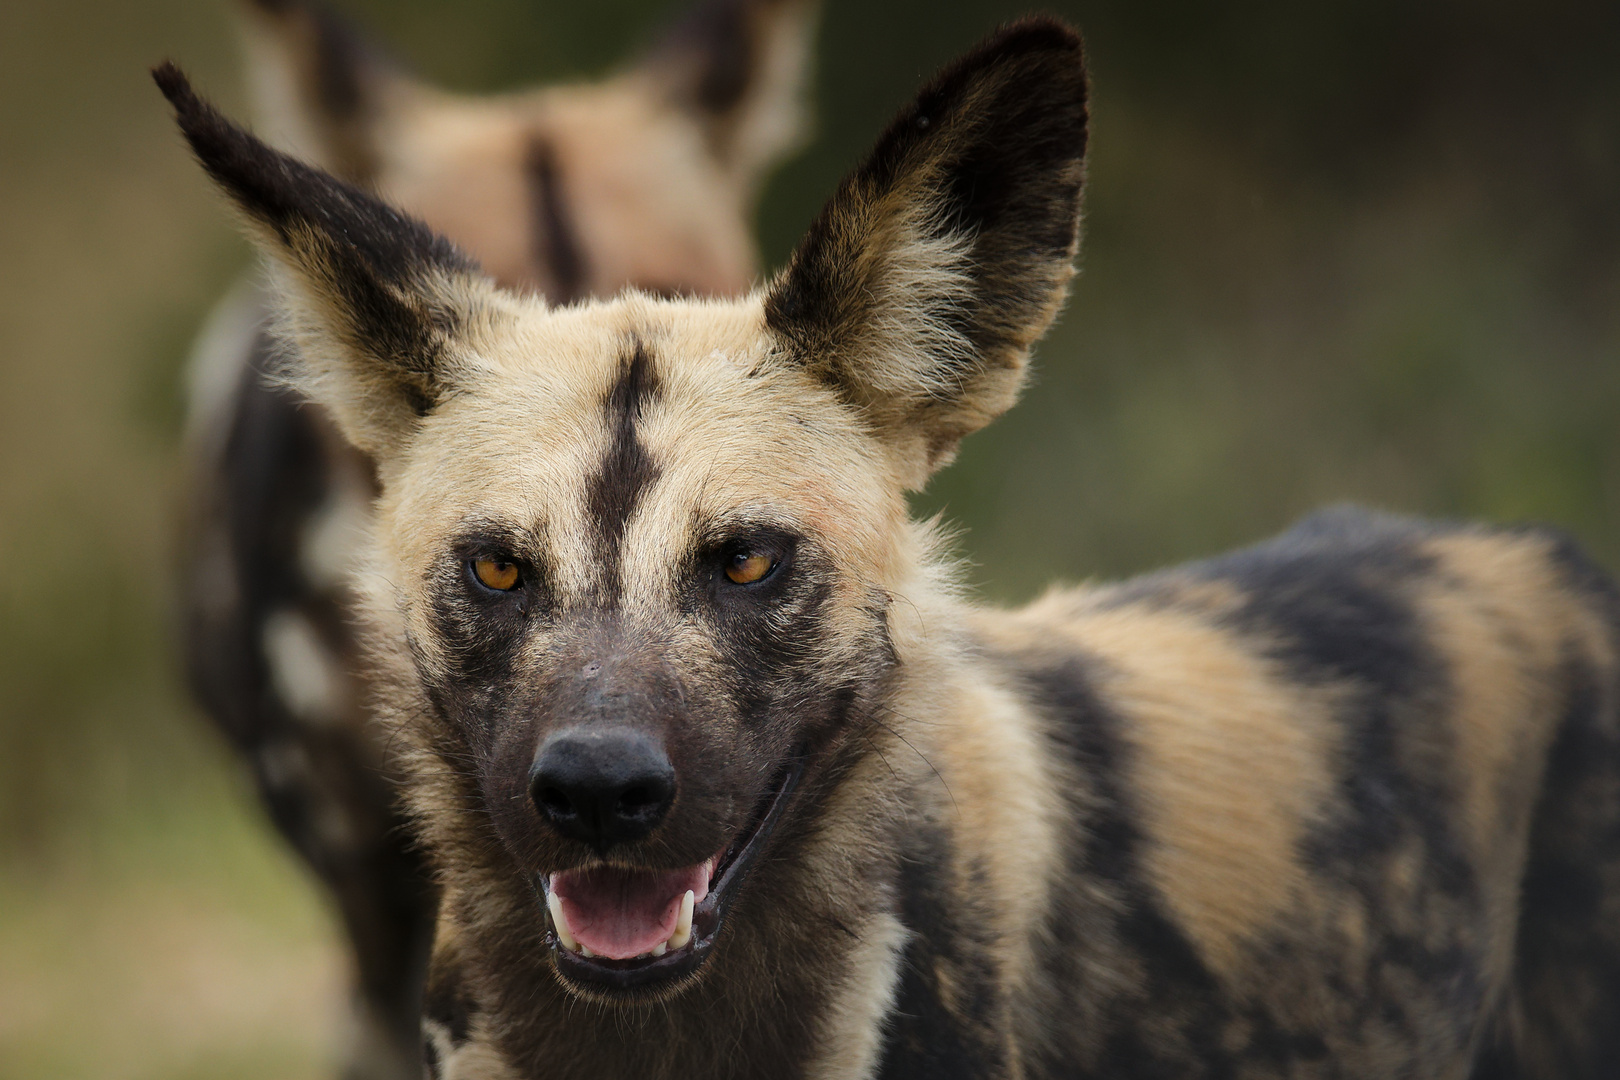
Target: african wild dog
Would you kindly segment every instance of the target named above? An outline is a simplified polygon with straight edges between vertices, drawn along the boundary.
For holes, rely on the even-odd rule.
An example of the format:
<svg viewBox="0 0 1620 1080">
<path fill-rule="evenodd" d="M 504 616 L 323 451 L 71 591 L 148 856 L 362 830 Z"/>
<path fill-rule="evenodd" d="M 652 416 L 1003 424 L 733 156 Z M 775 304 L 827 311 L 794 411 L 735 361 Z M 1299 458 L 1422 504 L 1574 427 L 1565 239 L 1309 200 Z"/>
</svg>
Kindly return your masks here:
<svg viewBox="0 0 1620 1080">
<path fill-rule="evenodd" d="M 815 7 L 812 0 L 705 0 L 635 64 L 607 81 L 476 99 L 452 96 L 417 83 L 336 15 L 294 0 L 252 0 L 244 4 L 253 87 L 264 132 L 299 156 L 393 200 L 463 245 L 506 287 L 537 289 L 555 302 L 615 293 L 627 285 L 667 294 L 740 295 L 757 272 L 746 220 L 763 173 L 796 143 L 804 127 L 801 100 Z M 322 409 L 265 375 L 273 353 L 265 286 L 254 275 L 225 300 L 199 344 L 193 382 L 190 497 L 182 578 L 188 665 L 200 702 L 249 763 L 276 824 L 331 890 L 353 945 L 359 981 L 352 1075 L 419 1076 L 420 987 L 436 905 L 426 870 L 396 807 L 385 743 L 369 722 L 346 572 L 375 494 L 372 464 L 347 444 Z"/>
<path fill-rule="evenodd" d="M 260 145 L 198 100 L 172 67 L 157 75 L 196 153 L 277 260 L 305 384 L 379 465 L 381 490 L 363 592 L 390 724 L 411 747 L 409 798 L 445 885 L 426 1008 L 430 1072 L 441 1077 L 1137 1077 L 1586 1078 L 1620 1075 L 1620 592 L 1558 535 L 1328 512 L 1257 548 L 1116 586 L 1056 592 L 1018 612 L 964 603 L 933 527 L 910 520 L 905 497 L 1016 397 L 1029 350 L 1058 310 L 1077 247 L 1087 104 L 1079 40 L 1060 23 L 1034 19 L 1005 28 L 931 82 L 836 193 L 780 277 L 742 301 L 676 302 L 640 294 L 555 308 L 499 290 L 422 224 Z"/>
</svg>

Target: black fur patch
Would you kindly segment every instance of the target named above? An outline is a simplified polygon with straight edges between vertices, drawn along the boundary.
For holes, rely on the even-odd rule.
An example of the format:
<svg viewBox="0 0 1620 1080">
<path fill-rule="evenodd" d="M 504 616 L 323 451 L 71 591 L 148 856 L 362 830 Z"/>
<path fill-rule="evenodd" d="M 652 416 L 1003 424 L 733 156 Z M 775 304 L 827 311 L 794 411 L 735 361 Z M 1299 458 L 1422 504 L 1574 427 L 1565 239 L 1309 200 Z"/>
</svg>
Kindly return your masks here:
<svg viewBox="0 0 1620 1080">
<path fill-rule="evenodd" d="M 1233 1075 L 1233 1049 L 1222 1045 L 1221 1035 L 1231 1019 L 1213 978 L 1186 937 L 1164 913 L 1138 866 L 1141 836 L 1123 783 L 1125 750 L 1119 730 L 1120 720 L 1101 704 L 1085 661 L 1054 658 L 1046 667 L 1015 661 L 1032 700 L 1050 720 L 1051 737 L 1062 756 L 1073 763 L 1080 781 L 1070 792 L 1078 828 L 1071 832 L 1065 860 L 1071 881 L 1092 883 L 1112 894 L 1093 911 L 1057 903 L 1046 927 L 1053 945 L 1043 959 L 1056 986 L 1085 987 L 1089 981 L 1081 966 L 1086 956 L 1112 953 L 1119 968 L 1132 976 L 1112 1001 L 1103 1004 L 1097 1030 L 1080 1035 L 1093 1040 L 1098 1059 L 1095 1071 L 1080 1073 L 1055 1061 L 1032 1063 L 1031 1076 L 1144 1077 L 1192 1075 L 1217 1077 Z M 1165 1016 L 1168 1022 L 1150 1028 L 1138 1022 L 1143 1008 Z M 1059 1061 L 1080 1059 L 1059 1053 Z"/>
<path fill-rule="evenodd" d="M 605 601 L 616 598 L 620 588 L 621 545 L 628 522 L 647 489 L 659 478 L 660 471 L 638 436 L 637 423 L 648 404 L 657 400 L 661 392 L 658 376 L 651 356 L 643 342 L 635 340 L 623 360 L 620 375 L 603 399 L 603 408 L 613 437 L 599 472 L 589 480 L 586 490 L 586 507 L 602 549 L 602 585 Z"/>
<path fill-rule="evenodd" d="M 543 565 L 528 556 L 530 545 L 513 530 L 489 525 L 473 528 L 450 548 L 428 588 L 428 611 L 431 624 L 448 657 L 449 669 L 441 679 L 432 665 L 419 668 L 438 712 L 463 731 L 474 729 L 481 733 L 506 704 L 531 617 L 549 608 Z M 510 593 L 496 593 L 477 584 L 468 570 L 469 561 L 488 554 L 500 554 L 520 562 L 522 583 Z"/>
<path fill-rule="evenodd" d="M 459 965 L 446 962 L 444 956 L 436 956 L 431 976 L 425 990 L 423 1002 L 423 1016 L 443 1026 L 449 1038 L 452 1048 L 459 1048 L 469 1037 L 476 1004 L 467 992 Z"/>
<path fill-rule="evenodd" d="M 912 934 L 904 954 L 900 982 L 886 1028 L 883 1055 L 876 1075 L 882 1080 L 973 1080 L 1000 1075 L 1006 1064 L 1008 1037 L 1007 1004 L 999 990 L 1001 978 L 996 961 L 996 943 L 984 930 L 994 924 L 994 913 L 974 901 L 987 893 L 984 887 L 952 890 L 948 881 L 955 855 L 946 830 L 924 826 L 910 839 L 899 867 L 900 920 Z"/>
<path fill-rule="evenodd" d="M 833 566 L 813 544 L 769 527 L 744 531 L 748 550 L 771 553 L 780 562 L 770 578 L 751 586 L 732 585 L 719 570 L 729 546 L 714 550 L 704 549 L 695 557 L 690 575 L 695 608 L 711 613 L 717 644 L 727 658 L 726 679 L 741 716 L 755 717 L 783 696 L 787 682 L 813 677 L 813 662 L 828 643 L 823 616 L 833 588 Z"/>
<path fill-rule="evenodd" d="M 461 316 L 422 287 L 431 274 L 474 274 L 474 262 L 422 223 L 354 187 L 271 148 L 223 116 L 195 93 L 179 68 L 166 63 L 153 71 L 155 81 L 175 108 L 179 125 L 201 164 L 247 214 L 272 230 L 290 255 L 342 308 L 354 341 L 379 362 L 404 399 L 419 416 L 432 409 L 444 392 L 442 357 L 445 341 L 458 327 Z"/>
<path fill-rule="evenodd" d="M 366 81 L 367 69 L 372 61 L 371 48 L 353 25 L 323 5 L 307 9 L 315 26 L 316 42 L 315 86 L 317 103 L 328 116 L 339 122 L 351 122 L 361 119 L 368 103 Z"/>
<path fill-rule="evenodd" d="M 555 147 L 547 139 L 537 138 L 531 143 L 527 159 L 527 170 L 531 191 L 535 253 L 537 261 L 549 272 L 552 289 L 548 295 L 550 301 L 558 305 L 570 303 L 584 296 L 587 273 L 586 257 L 579 240 L 572 215 L 569 210 L 557 161 Z"/>
<path fill-rule="evenodd" d="M 1515 976 L 1529 1029 L 1536 1033 L 1523 1048 L 1506 1039 L 1489 1054 L 1479 1076 L 1620 1076 L 1620 1028 L 1612 1008 L 1620 993 L 1620 856 L 1620 744 L 1612 716 L 1618 687 L 1604 686 L 1586 664 L 1571 657 L 1568 663 L 1571 690 L 1559 736 L 1551 749 L 1532 833 L 1530 856 L 1524 879 Z M 1595 594 L 1612 601 L 1616 594 L 1611 583 Z"/>
</svg>

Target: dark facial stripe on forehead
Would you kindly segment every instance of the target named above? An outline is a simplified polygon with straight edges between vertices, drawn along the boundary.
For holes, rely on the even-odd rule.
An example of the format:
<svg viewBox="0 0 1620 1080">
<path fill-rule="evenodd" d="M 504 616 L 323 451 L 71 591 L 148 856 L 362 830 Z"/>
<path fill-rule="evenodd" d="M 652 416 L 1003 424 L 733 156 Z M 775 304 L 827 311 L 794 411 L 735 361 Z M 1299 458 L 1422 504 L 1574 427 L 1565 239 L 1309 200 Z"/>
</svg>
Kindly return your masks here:
<svg viewBox="0 0 1620 1080">
<path fill-rule="evenodd" d="M 661 390 L 654 364 L 644 343 L 634 339 L 622 362 L 620 375 L 603 399 L 603 407 L 612 438 L 599 473 L 588 484 L 586 495 L 588 513 L 602 551 L 599 565 L 603 566 L 603 591 L 616 598 L 620 588 L 620 548 L 629 519 L 646 490 L 656 481 L 661 472 L 638 437 L 637 425 L 647 404 L 658 399 Z"/>
<path fill-rule="evenodd" d="M 565 304 L 584 296 L 586 271 L 585 258 L 563 190 L 554 146 L 548 139 L 536 138 L 530 145 L 527 164 L 531 196 L 534 255 L 539 265 L 549 272 L 551 284 L 547 297 L 554 303 Z"/>
</svg>

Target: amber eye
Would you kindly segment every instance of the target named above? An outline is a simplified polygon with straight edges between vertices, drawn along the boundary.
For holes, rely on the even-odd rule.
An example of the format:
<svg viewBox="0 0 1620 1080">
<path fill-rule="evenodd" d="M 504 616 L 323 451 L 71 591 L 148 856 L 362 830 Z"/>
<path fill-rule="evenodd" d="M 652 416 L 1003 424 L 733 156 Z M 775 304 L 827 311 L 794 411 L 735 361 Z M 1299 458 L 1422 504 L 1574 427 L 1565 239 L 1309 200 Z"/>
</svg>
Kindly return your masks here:
<svg viewBox="0 0 1620 1080">
<path fill-rule="evenodd" d="M 725 568 L 725 574 L 730 581 L 737 584 L 752 584 L 765 578 L 775 568 L 775 561 L 767 555 L 748 552 L 741 552 L 730 557 Z"/>
<path fill-rule="evenodd" d="M 520 583 L 520 573 L 518 567 L 513 563 L 497 557 L 483 557 L 473 560 L 472 566 L 475 576 L 481 584 L 490 589 L 500 591 L 510 591 Z"/>
</svg>

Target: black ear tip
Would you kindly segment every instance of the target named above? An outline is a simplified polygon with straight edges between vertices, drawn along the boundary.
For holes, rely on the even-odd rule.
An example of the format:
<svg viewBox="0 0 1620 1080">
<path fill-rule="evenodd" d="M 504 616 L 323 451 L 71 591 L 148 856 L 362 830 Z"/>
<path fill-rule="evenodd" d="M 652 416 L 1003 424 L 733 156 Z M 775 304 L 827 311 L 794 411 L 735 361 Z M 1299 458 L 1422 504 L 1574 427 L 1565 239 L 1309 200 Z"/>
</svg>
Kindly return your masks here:
<svg viewBox="0 0 1620 1080">
<path fill-rule="evenodd" d="M 193 88 L 185 73 L 173 62 L 165 62 L 152 70 L 154 80 L 175 111 L 176 120 L 181 132 L 205 170 L 240 199 L 255 170 L 262 170 L 275 153 L 228 120 Z"/>
<path fill-rule="evenodd" d="M 196 96 L 186 75 L 173 61 L 166 60 L 150 70 L 154 81 L 169 102 L 178 110 L 195 101 Z"/>
<path fill-rule="evenodd" d="M 1056 16 L 1039 14 L 1024 17 L 1006 24 L 998 31 L 1004 40 L 1017 40 L 1033 46 L 1078 52 L 1082 47 L 1082 37 L 1077 30 Z"/>
<path fill-rule="evenodd" d="M 179 67 L 171 61 L 166 61 L 152 70 L 154 80 L 165 97 L 174 108 L 178 124 L 195 151 L 204 156 L 201 141 L 211 135 L 217 136 L 218 129 L 230 127 L 211 105 L 194 90 L 189 79 Z"/>
<path fill-rule="evenodd" d="M 1046 14 L 1026 17 L 1003 25 L 982 45 L 980 53 L 989 57 L 1003 58 L 1020 55 L 1045 54 L 1062 54 L 1062 63 L 1072 62 L 1078 67 L 1084 68 L 1084 42 L 1079 32 L 1061 19 Z"/>
<path fill-rule="evenodd" d="M 199 129 L 209 118 L 218 118 L 213 109 L 194 89 L 187 75 L 173 61 L 165 61 L 151 70 L 153 79 L 165 97 L 173 107 L 181 129 L 193 143 Z"/>
</svg>

